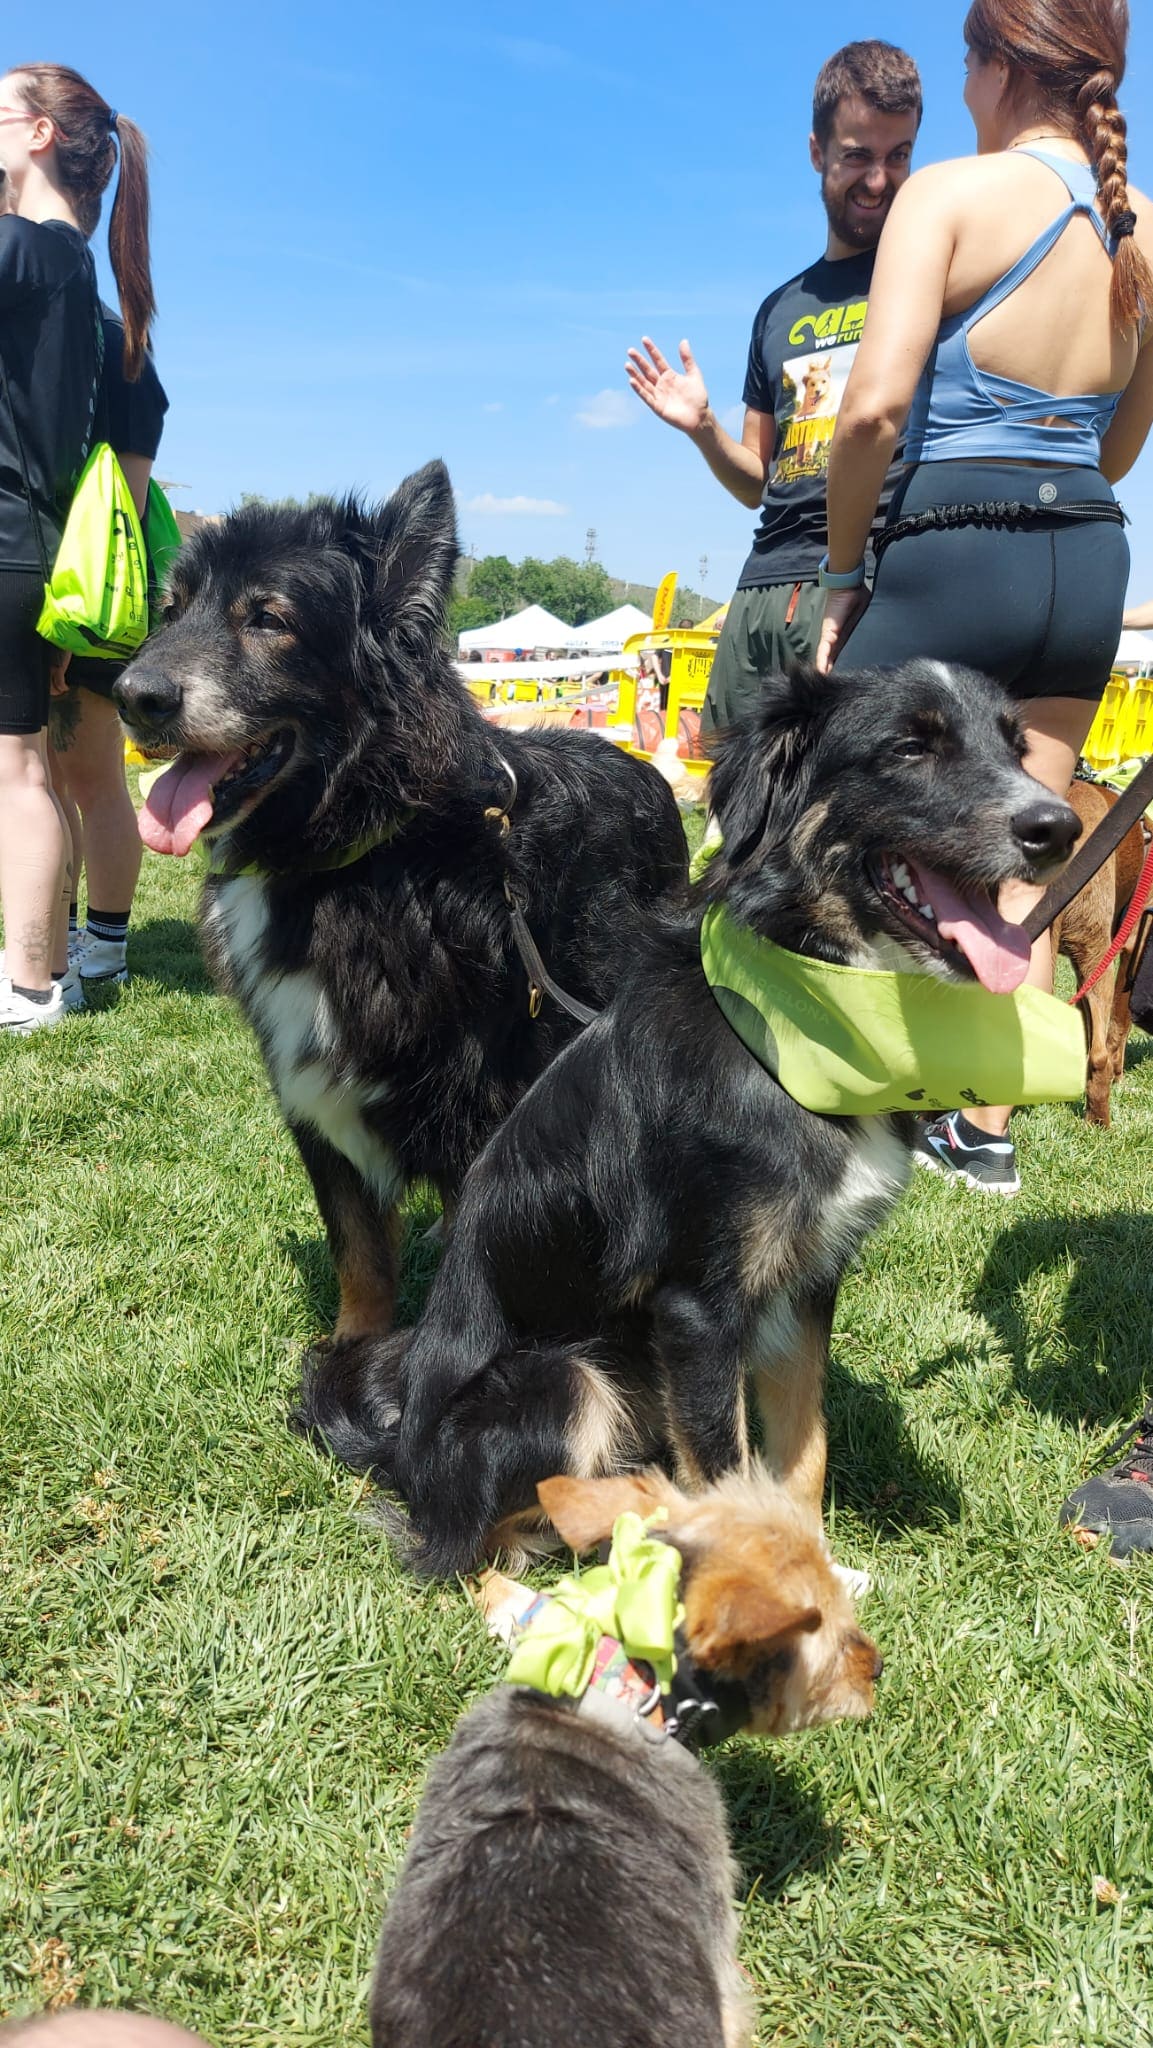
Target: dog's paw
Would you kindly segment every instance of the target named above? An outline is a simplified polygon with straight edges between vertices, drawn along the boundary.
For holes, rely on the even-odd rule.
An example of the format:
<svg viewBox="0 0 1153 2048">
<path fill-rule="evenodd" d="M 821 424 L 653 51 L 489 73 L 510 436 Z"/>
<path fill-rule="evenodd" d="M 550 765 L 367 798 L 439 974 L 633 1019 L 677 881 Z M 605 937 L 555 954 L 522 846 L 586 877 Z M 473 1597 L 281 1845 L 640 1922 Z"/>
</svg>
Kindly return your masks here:
<svg viewBox="0 0 1153 2048">
<path fill-rule="evenodd" d="M 871 1591 L 873 1584 L 872 1576 L 867 1572 L 842 1566 L 834 1562 L 831 1567 L 834 1574 L 853 1600 L 858 1601 L 862 1599 Z"/>
</svg>

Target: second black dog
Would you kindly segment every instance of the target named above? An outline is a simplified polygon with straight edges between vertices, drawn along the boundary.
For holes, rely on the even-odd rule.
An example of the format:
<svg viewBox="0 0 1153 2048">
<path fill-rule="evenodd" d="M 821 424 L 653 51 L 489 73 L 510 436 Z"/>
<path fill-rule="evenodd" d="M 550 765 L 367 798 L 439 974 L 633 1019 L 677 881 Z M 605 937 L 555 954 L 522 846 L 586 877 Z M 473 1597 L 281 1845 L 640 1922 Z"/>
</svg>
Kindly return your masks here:
<svg viewBox="0 0 1153 2048">
<path fill-rule="evenodd" d="M 683 1481 L 696 1486 L 747 1461 L 744 1378 L 752 1377 L 769 1465 L 798 1498 L 819 1512 L 825 1468 L 823 1378 L 839 1281 L 864 1240 L 890 1210 L 908 1178 L 912 1115 L 819 1116 L 789 1095 L 731 1029 L 703 974 L 700 923 L 710 901 L 779 946 L 826 961 L 1008 985 L 1024 971 L 1028 943 L 996 913 L 996 891 L 1010 876 L 1040 881 L 1064 859 L 1079 830 L 1075 814 L 1022 771 L 1020 732 L 998 685 L 972 672 L 918 661 L 898 670 L 766 678 L 761 709 L 721 744 L 710 791 L 725 843 L 688 910 L 670 914 L 643 944 L 616 999 L 530 1090 L 470 1170 L 452 1238 L 415 1333 L 369 1352 L 349 1375 L 324 1364 L 305 1392 L 304 1420 L 349 1464 L 372 1471 L 405 1500 L 424 1567 L 446 1573 L 469 1567 L 484 1548 L 513 1541 L 540 1479 L 555 1470 L 588 1475 L 672 1450 Z"/>
</svg>

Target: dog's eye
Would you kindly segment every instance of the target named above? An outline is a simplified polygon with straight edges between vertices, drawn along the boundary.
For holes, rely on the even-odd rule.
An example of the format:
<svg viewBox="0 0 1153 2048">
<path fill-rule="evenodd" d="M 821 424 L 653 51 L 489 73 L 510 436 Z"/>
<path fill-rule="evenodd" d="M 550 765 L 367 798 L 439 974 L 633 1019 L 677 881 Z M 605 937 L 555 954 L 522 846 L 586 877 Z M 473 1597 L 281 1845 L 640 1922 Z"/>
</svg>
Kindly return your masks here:
<svg viewBox="0 0 1153 2048">
<path fill-rule="evenodd" d="M 252 629 L 283 634 L 288 633 L 290 629 L 284 617 L 268 607 L 260 606 L 252 614 L 249 624 Z"/>
<path fill-rule="evenodd" d="M 922 737 L 909 735 L 895 742 L 893 752 L 898 758 L 907 759 L 922 758 L 931 752 L 930 742 Z"/>
</svg>

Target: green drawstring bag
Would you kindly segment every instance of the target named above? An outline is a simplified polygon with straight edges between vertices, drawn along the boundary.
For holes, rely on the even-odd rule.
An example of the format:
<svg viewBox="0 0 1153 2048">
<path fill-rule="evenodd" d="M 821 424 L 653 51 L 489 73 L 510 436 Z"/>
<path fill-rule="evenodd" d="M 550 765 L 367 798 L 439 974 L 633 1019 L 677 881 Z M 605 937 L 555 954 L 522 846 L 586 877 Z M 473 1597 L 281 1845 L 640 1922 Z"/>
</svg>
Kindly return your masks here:
<svg viewBox="0 0 1153 2048">
<path fill-rule="evenodd" d="M 93 448 L 78 481 L 54 565 L 47 583 L 37 631 L 51 644 L 72 653 L 124 661 L 137 651 L 147 636 L 157 588 L 182 541 L 165 495 L 150 482 L 143 531 L 124 474 L 113 449 L 106 441 Z"/>
</svg>

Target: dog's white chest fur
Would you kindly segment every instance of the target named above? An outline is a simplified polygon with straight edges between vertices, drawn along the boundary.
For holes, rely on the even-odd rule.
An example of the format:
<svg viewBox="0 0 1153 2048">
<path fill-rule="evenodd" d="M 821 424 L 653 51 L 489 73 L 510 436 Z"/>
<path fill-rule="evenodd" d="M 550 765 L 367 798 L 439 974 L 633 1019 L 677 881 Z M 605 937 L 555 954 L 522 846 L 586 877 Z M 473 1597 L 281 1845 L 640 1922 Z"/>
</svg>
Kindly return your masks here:
<svg viewBox="0 0 1153 2048">
<path fill-rule="evenodd" d="M 383 1202 L 393 1204 L 403 1189 L 403 1176 L 394 1154 L 365 1121 L 364 1111 L 388 1092 L 363 1083 L 341 1053 L 329 1003 L 313 972 L 269 973 L 263 961 L 269 907 L 262 878 L 248 875 L 231 878 L 218 887 L 209 912 L 213 939 L 225 955 L 237 995 L 257 1033 L 274 1090 L 287 1121 L 311 1127 L 355 1166 Z"/>
<path fill-rule="evenodd" d="M 887 1117 L 865 1117 L 855 1120 L 851 1154 L 841 1178 L 824 1207 L 818 1226 L 818 1244 L 832 1276 L 838 1276 L 869 1233 L 880 1225 L 906 1187 L 912 1167 L 908 1146 L 898 1135 Z"/>
</svg>

